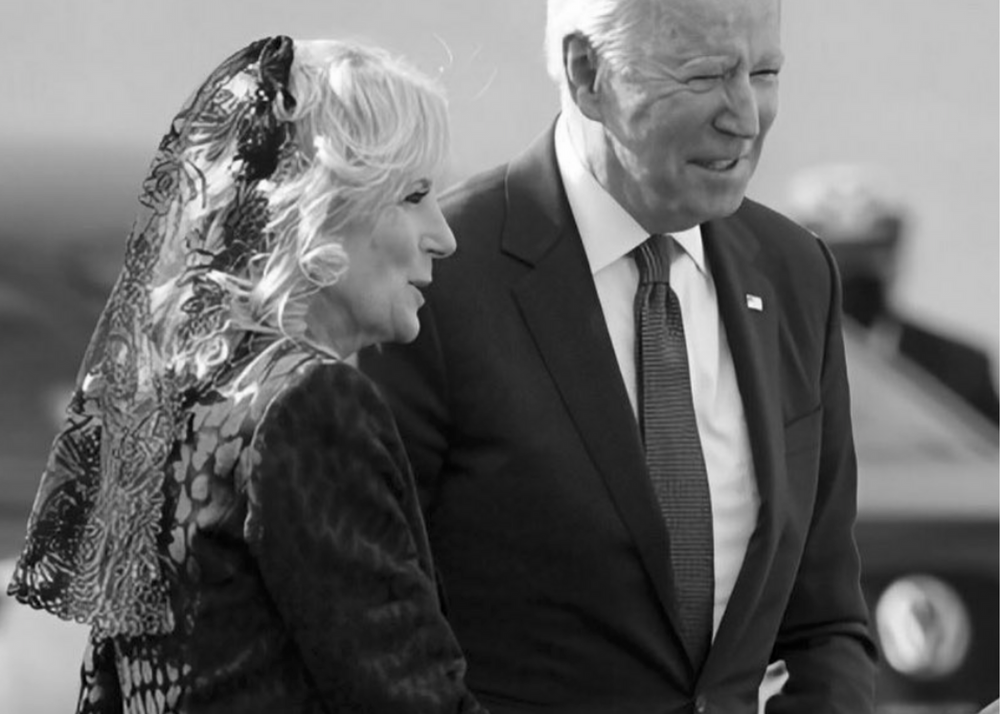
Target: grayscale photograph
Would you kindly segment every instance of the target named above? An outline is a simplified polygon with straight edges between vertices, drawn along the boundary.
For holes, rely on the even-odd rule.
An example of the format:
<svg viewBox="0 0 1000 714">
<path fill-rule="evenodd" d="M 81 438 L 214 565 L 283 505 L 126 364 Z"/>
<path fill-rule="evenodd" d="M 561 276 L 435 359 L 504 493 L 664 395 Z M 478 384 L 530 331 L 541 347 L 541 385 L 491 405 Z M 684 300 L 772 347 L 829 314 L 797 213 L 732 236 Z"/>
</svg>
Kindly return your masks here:
<svg viewBox="0 0 1000 714">
<path fill-rule="evenodd" d="M 413 0 L 99 0 L 33 0 L 0 8 L 0 714 L 1000 714 L 1000 5 L 994 0 Z"/>
</svg>

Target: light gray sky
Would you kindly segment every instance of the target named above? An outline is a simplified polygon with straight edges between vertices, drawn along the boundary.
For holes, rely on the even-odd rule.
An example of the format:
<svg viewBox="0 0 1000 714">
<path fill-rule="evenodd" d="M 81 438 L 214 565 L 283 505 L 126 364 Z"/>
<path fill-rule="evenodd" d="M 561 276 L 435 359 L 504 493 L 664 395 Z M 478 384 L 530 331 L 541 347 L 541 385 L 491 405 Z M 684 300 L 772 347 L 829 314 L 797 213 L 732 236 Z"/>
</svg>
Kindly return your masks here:
<svg viewBox="0 0 1000 714">
<path fill-rule="evenodd" d="M 542 61 L 543 0 L 285 0 L 5 0 L 0 8 L 0 213 L 3 229 L 53 239 L 94 231 L 127 232 L 140 179 L 163 130 L 183 99 L 224 56 L 259 36 L 281 33 L 296 37 L 351 36 L 376 42 L 408 56 L 426 71 L 440 72 L 450 94 L 455 127 L 455 170 L 463 174 L 491 166 L 518 151 L 551 122 L 557 103 Z M 819 161 L 859 161 L 883 167 L 912 208 L 911 240 L 896 298 L 906 311 L 986 346 L 995 356 L 1000 335 L 1000 216 L 998 3 L 994 0 L 790 0 L 784 3 L 784 44 L 788 61 L 782 79 L 782 107 L 750 195 L 781 209 L 792 174 Z"/>
</svg>

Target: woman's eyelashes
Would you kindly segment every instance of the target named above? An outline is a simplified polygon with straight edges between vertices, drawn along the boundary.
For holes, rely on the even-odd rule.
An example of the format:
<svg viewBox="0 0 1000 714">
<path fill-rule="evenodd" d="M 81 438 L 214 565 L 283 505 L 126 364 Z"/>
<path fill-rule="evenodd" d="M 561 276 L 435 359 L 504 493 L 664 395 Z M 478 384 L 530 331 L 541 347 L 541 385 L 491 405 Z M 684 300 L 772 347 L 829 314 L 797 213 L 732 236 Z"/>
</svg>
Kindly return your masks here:
<svg viewBox="0 0 1000 714">
<path fill-rule="evenodd" d="M 405 196 L 404 201 L 413 204 L 420 204 L 429 193 L 429 189 L 420 189 Z"/>
<path fill-rule="evenodd" d="M 432 187 L 431 181 L 427 179 L 420 179 L 412 183 L 413 190 L 404 197 L 404 202 L 416 205 L 421 203 L 430 192 Z"/>
</svg>

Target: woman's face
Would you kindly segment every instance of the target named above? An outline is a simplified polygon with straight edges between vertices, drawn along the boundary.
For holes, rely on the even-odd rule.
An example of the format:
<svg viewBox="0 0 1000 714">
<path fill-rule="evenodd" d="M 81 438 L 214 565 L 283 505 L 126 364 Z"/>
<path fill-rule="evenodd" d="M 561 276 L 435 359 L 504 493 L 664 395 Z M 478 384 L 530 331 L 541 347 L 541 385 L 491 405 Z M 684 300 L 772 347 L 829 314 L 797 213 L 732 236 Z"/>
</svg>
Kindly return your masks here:
<svg viewBox="0 0 1000 714">
<path fill-rule="evenodd" d="M 451 255 L 456 249 L 455 239 L 441 212 L 431 180 L 419 177 L 408 186 L 403 198 L 383 211 L 369 230 L 354 230 L 342 241 L 349 261 L 347 270 L 335 284 L 324 289 L 324 320 L 328 320 L 339 353 L 343 358 L 368 345 L 385 342 L 410 342 L 416 338 L 420 327 L 417 312 L 424 302 L 422 291 L 431 283 L 433 260 Z"/>
</svg>

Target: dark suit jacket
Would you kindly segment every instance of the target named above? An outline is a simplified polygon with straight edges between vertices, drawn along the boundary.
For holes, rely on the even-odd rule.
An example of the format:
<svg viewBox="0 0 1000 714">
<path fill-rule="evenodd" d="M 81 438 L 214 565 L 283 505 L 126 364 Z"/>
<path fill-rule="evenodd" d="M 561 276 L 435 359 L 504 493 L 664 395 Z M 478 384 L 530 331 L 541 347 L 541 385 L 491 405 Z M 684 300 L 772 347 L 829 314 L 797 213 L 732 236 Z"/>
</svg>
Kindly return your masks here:
<svg viewBox="0 0 1000 714">
<path fill-rule="evenodd" d="M 757 687 L 768 661 L 784 657 L 792 674 L 783 703 L 774 702 L 774 712 L 868 712 L 873 698 L 873 657 L 852 529 L 855 512 L 855 465 L 839 314 L 839 285 L 830 255 L 805 230 L 750 200 L 733 217 L 703 225 L 705 246 L 744 401 L 761 501 L 758 525 L 709 657 L 701 671 L 694 671 L 678 635 L 666 533 L 645 468 L 640 436 L 620 375 L 582 245 L 562 187 L 550 132 L 516 160 L 459 186 L 443 202 L 460 247 L 454 257 L 438 265 L 416 343 L 363 355 L 362 365 L 388 393 L 418 479 L 434 554 L 447 588 L 450 619 L 469 661 L 468 683 L 491 712 L 642 713 L 685 711 L 756 712 Z M 747 294 L 763 298 L 763 311 L 747 309 Z"/>
</svg>

